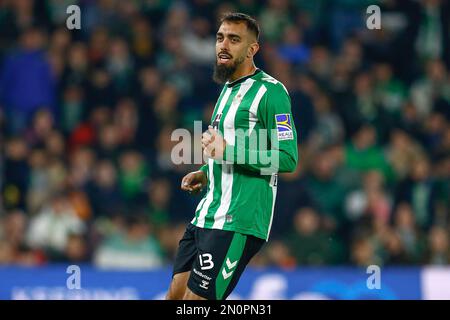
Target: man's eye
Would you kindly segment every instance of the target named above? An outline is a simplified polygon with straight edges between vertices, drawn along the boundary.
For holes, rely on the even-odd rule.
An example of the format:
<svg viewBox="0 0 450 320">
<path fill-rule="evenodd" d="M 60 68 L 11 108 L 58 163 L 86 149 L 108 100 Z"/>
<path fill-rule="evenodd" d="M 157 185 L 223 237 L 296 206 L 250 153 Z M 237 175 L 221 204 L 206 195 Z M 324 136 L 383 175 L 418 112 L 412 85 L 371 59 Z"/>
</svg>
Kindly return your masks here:
<svg viewBox="0 0 450 320">
<path fill-rule="evenodd" d="M 237 38 L 233 38 L 230 40 L 234 43 L 237 43 L 238 41 L 238 39 Z"/>
<path fill-rule="evenodd" d="M 217 41 L 220 42 L 224 39 L 221 37 L 217 37 Z"/>
</svg>

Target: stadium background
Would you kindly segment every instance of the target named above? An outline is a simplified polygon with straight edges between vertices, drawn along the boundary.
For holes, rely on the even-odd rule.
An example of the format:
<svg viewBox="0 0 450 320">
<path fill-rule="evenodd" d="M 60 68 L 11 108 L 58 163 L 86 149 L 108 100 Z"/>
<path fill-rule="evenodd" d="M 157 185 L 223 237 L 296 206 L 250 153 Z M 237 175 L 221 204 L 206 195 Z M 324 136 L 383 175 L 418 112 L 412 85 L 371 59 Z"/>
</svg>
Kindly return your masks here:
<svg viewBox="0 0 450 320">
<path fill-rule="evenodd" d="M 78 294 L 83 297 L 160 298 L 170 281 L 170 270 L 177 244 L 201 197 L 191 197 L 178 190 L 182 176 L 199 165 L 173 165 L 170 156 L 175 143 L 169 137 L 174 128 L 193 128 L 193 120 L 203 120 L 205 129 L 220 88 L 211 80 L 217 19 L 223 11 L 240 11 L 256 16 L 262 28 L 261 47 L 255 64 L 285 84 L 291 95 L 294 118 L 299 135 L 299 167 L 295 173 L 281 175 L 270 243 L 253 261 L 236 290 L 236 298 L 296 298 L 300 292 L 315 292 L 317 298 L 450 298 L 450 243 L 449 236 L 450 152 L 450 8 L 447 0 L 396 1 L 328 0 L 152 1 L 82 0 L 2 0 L 0 10 L 0 298 L 68 298 Z M 65 291 L 67 265 L 81 265 L 84 294 Z M 365 287 L 367 265 L 381 266 L 384 287 L 375 293 Z M 381 6 L 382 30 L 368 30 L 366 8 L 373 3 Z M 81 7 L 81 30 L 66 29 L 67 7 L 73 3 Z M 121 287 L 126 293 L 114 296 Z"/>
</svg>

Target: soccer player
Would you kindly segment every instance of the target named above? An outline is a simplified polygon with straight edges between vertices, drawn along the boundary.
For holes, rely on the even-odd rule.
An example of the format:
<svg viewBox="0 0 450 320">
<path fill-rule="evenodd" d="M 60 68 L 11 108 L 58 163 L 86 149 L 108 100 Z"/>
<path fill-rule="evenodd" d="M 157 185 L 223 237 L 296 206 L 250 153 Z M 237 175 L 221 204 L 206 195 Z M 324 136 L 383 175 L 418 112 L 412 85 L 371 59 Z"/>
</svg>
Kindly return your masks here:
<svg viewBox="0 0 450 320">
<path fill-rule="evenodd" d="M 189 173 L 182 179 L 181 188 L 191 193 L 197 193 L 207 185 L 207 192 L 198 205 L 194 218 L 188 226 L 180 242 L 174 265 L 173 276 L 166 298 L 191 300 L 212 299 L 226 299 L 235 287 L 247 264 L 268 239 L 272 222 L 277 188 L 277 172 L 294 172 L 298 162 L 297 135 L 292 116 L 290 98 L 284 85 L 255 66 L 253 58 L 259 49 L 258 39 L 260 31 L 257 22 L 248 15 L 240 13 L 227 13 L 222 19 L 216 38 L 216 62 L 213 79 L 225 85 L 216 103 L 209 128 L 202 136 L 202 148 L 208 162 L 197 171 Z"/>
</svg>

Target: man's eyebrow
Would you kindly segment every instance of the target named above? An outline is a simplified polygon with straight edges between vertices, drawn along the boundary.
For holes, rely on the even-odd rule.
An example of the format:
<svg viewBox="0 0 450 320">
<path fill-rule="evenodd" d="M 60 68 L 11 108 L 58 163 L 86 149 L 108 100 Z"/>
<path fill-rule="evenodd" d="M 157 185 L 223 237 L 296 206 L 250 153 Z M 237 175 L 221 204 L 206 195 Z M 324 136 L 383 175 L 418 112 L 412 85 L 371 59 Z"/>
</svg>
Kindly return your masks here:
<svg viewBox="0 0 450 320">
<path fill-rule="evenodd" d="M 228 33 L 228 37 L 231 37 L 229 38 L 233 37 L 241 39 L 241 35 L 240 37 L 239 35 L 230 33 L 229 35 Z"/>
<path fill-rule="evenodd" d="M 231 37 L 229 38 L 233 37 L 241 39 L 241 38 L 242 37 L 237 34 L 232 33 L 228 33 L 227 36 L 227 37 Z M 223 36 L 225 35 L 221 32 L 217 32 L 216 36 Z"/>
</svg>

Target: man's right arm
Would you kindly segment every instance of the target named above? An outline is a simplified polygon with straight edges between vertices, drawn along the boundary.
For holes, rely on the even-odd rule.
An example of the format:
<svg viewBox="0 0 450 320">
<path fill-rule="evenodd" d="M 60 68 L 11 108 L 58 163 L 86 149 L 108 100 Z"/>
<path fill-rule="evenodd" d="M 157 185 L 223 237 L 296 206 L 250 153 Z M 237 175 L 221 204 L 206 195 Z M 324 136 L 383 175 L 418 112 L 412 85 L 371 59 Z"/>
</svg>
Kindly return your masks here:
<svg viewBox="0 0 450 320">
<path fill-rule="evenodd" d="M 207 163 L 203 165 L 198 169 L 201 171 L 205 174 L 206 178 L 208 176 L 208 172 L 209 168 L 208 167 L 208 163 Z"/>
</svg>

